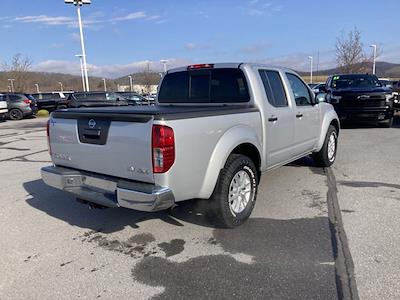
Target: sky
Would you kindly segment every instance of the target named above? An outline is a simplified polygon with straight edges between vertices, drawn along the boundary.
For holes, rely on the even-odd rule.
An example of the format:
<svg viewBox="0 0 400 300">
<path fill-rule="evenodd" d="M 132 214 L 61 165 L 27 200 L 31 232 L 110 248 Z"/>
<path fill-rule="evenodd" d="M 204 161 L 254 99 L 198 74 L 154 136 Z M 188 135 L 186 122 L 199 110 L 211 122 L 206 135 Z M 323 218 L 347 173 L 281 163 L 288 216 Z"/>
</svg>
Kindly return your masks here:
<svg viewBox="0 0 400 300">
<path fill-rule="evenodd" d="M 382 53 L 378 60 L 400 63 L 400 40 L 397 34 L 399 0 L 366 1 L 354 0 L 243 0 L 239 1 L 215 0 L 180 0 L 92 0 L 92 4 L 84 6 L 81 11 L 83 20 L 89 75 L 113 78 L 143 70 L 148 62 L 153 71 L 162 71 L 161 59 L 168 59 L 168 68 L 194 63 L 233 62 L 258 62 L 289 67 L 298 70 L 308 70 L 310 65 L 309 56 L 314 56 L 314 70 L 335 67 L 335 43 L 338 36 L 356 27 L 360 30 L 366 52 L 371 52 L 370 43 L 378 44 Z M 80 64 L 75 55 L 81 53 L 76 8 L 72 5 L 66 5 L 63 0 L 0 0 L 0 26 L 3 43 L 0 49 L 0 61 L 7 63 L 16 52 L 33 59 L 33 70 L 38 71 L 80 74 Z"/>
</svg>

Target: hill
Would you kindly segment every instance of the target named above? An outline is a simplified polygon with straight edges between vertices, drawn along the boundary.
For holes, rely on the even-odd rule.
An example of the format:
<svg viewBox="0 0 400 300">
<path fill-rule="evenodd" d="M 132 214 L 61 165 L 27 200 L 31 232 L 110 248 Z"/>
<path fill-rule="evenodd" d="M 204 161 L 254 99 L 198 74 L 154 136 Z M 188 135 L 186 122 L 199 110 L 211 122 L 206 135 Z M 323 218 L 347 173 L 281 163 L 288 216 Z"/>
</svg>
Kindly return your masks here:
<svg viewBox="0 0 400 300">
<path fill-rule="evenodd" d="M 9 78 L 15 79 L 14 83 L 15 91 L 24 91 L 30 93 L 36 92 L 35 83 L 39 84 L 41 91 L 53 91 L 60 90 L 61 86 L 58 82 L 62 82 L 64 90 L 73 90 L 77 91 L 82 90 L 82 85 L 81 76 L 59 73 L 33 72 L 28 72 L 24 73 L 20 72 L 0 72 L 0 91 L 8 91 Z M 395 79 L 400 78 L 400 64 L 384 62 L 377 62 L 376 67 L 378 77 L 387 77 Z M 134 84 L 149 85 L 154 84 L 158 84 L 160 77 L 159 73 L 149 72 L 143 72 L 139 73 L 131 74 L 134 79 Z M 128 75 L 115 79 L 106 79 L 108 91 L 116 91 L 118 85 L 130 85 Z M 318 74 L 314 73 L 314 81 L 317 81 L 317 77 L 318 75 L 322 82 L 326 76 L 331 74 L 340 73 L 339 68 L 331 68 L 333 69 L 319 70 Z M 103 90 L 103 79 L 99 77 L 89 77 L 90 86 L 91 90 Z M 309 72 L 300 72 L 298 73 L 304 77 L 308 77 Z"/>
</svg>

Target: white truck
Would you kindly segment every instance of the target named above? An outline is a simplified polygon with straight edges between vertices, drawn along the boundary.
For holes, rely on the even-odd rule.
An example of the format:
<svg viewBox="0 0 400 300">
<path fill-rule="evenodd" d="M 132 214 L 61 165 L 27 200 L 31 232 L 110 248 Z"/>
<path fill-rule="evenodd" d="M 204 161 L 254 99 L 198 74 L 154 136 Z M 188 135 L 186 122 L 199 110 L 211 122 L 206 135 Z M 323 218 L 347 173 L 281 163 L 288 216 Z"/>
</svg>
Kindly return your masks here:
<svg viewBox="0 0 400 300">
<path fill-rule="evenodd" d="M 8 105 L 7 100 L 4 94 L 0 94 L 0 121 L 4 119 L 8 112 Z"/>
<path fill-rule="evenodd" d="M 189 199 L 210 199 L 210 208 L 220 226 L 233 227 L 240 225 L 249 217 L 254 207 L 261 175 L 265 172 L 311 154 L 319 166 L 328 167 L 335 161 L 338 137 L 340 127 L 338 117 L 330 104 L 318 100 L 305 82 L 292 70 L 256 64 L 238 63 L 222 63 L 218 64 L 199 64 L 169 70 L 161 82 L 156 105 L 151 107 L 111 107 L 60 110 L 52 113 L 48 123 L 48 140 L 53 166 L 45 167 L 41 171 L 44 182 L 53 187 L 75 194 L 77 198 L 108 207 L 122 207 L 145 211 L 154 211 L 166 209 Z"/>
</svg>

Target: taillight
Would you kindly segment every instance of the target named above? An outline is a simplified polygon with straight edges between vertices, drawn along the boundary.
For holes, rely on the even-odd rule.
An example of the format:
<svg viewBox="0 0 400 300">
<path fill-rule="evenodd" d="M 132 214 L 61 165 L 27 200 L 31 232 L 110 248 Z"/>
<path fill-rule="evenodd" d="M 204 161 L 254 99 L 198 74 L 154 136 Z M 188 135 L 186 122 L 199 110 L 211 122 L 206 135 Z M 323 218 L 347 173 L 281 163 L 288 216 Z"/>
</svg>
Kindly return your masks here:
<svg viewBox="0 0 400 300">
<path fill-rule="evenodd" d="M 32 101 L 28 99 L 24 99 L 23 102 L 27 104 L 31 104 Z"/>
<path fill-rule="evenodd" d="M 153 125 L 152 132 L 152 146 L 153 168 L 153 173 L 165 173 L 171 168 L 174 163 L 175 159 L 175 145 L 174 134 L 173 129 L 167 126 L 159 125 Z"/>
<path fill-rule="evenodd" d="M 48 151 L 51 157 L 52 153 L 51 151 L 50 136 L 50 118 L 47 122 L 46 129 L 47 139 L 48 147 Z"/>
</svg>

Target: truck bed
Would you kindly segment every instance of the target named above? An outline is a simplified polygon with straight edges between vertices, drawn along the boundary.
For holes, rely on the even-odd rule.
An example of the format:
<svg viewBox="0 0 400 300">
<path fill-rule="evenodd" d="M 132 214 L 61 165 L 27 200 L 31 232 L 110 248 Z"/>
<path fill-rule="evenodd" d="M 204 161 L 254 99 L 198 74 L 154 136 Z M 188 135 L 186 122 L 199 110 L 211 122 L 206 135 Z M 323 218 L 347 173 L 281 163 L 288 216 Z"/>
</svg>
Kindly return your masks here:
<svg viewBox="0 0 400 300">
<path fill-rule="evenodd" d="M 243 105 L 233 105 L 197 106 L 187 106 L 173 105 L 167 106 L 135 106 L 109 107 L 89 108 L 67 109 L 57 111 L 52 113 L 53 118 L 74 119 L 86 118 L 89 116 L 94 118 L 98 117 L 116 121 L 145 121 L 151 118 L 155 120 L 170 120 L 194 118 L 231 114 L 253 112 L 258 110 L 255 106 Z"/>
</svg>

